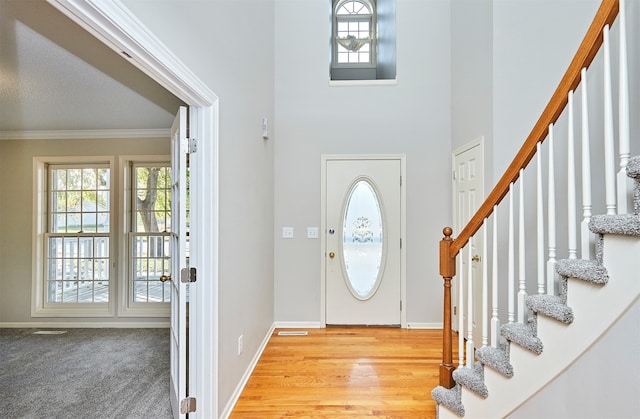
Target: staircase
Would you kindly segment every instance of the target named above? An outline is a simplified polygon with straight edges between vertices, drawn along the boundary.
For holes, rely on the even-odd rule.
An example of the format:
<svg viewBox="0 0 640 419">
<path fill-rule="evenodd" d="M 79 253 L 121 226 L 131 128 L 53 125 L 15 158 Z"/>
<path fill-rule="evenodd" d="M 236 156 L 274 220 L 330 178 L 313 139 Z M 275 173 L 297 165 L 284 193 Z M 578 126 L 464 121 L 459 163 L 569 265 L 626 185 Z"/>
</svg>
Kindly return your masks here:
<svg viewBox="0 0 640 419">
<path fill-rule="evenodd" d="M 438 417 L 506 418 L 574 363 L 631 307 L 640 304 L 640 156 L 630 158 L 628 71 L 627 67 L 625 5 L 623 0 L 603 0 L 591 26 L 552 98 L 512 163 L 482 205 L 454 240 L 450 227 L 443 230 L 445 236 L 440 243 L 440 273 L 444 280 L 443 359 L 440 369 L 440 385 L 430 393 L 437 404 Z M 602 56 L 603 68 L 592 70 L 604 73 L 604 84 L 595 94 L 604 97 L 604 114 L 601 120 L 604 138 L 589 137 L 589 127 L 593 125 L 586 98 L 595 91 L 587 83 L 587 71 L 596 55 Z M 458 303 L 459 360 L 455 369 L 451 355 L 451 286 L 457 286 L 460 295 Z M 554 155 L 555 143 L 562 135 L 569 159 L 557 169 Z M 618 61 L 612 65 L 609 31 L 615 20 L 619 38 Z M 617 118 L 613 111 L 612 66 L 619 70 Z M 574 94 L 582 99 L 580 117 L 582 124 L 574 122 Z M 474 240 L 484 240 L 482 258 L 471 255 Z M 482 304 L 483 319 L 473 319 L 473 302 Z M 559 135 L 555 128 L 559 118 L 566 118 L 567 132 Z M 473 295 L 473 281 L 482 281 L 483 296 Z M 566 237 L 567 247 L 560 252 L 556 244 L 558 234 Z M 534 193 L 525 193 L 526 179 L 533 179 L 536 185 Z M 595 147 L 603 147 L 604 153 L 599 152 L 594 165 L 589 151 Z M 509 220 L 498 219 L 498 207 L 504 204 Z M 482 342 L 473 342 L 475 326 L 482 328 Z M 471 267 L 481 259 L 483 263 L 482 276 Z M 640 330 L 630 330 L 635 342 L 640 341 Z M 602 360 L 622 367 L 626 360 Z M 617 143 L 614 138 L 613 120 L 618 120 Z M 566 184 L 566 192 L 556 193 L 558 183 Z M 607 214 L 592 216 L 593 207 Z M 591 195 L 603 200 L 593 206 Z M 557 253 L 563 253 L 564 259 L 556 260 Z M 548 157 L 543 156 L 543 141 Z M 581 204 L 582 219 L 577 218 Z M 536 165 L 526 167 L 535 158 Z M 637 358 L 630 360 L 636 366 Z"/>
<path fill-rule="evenodd" d="M 589 227 L 597 236 L 595 260 L 567 259 L 558 261 L 556 268 L 562 283 L 560 296 L 534 295 L 527 297 L 526 302 L 533 315 L 527 324 L 514 323 L 502 325 L 501 334 L 505 342 L 497 348 L 486 346 L 476 350 L 477 361 L 472 368 L 459 368 L 452 374 L 457 386 L 451 389 L 436 387 L 431 396 L 438 402 L 439 419 L 461 417 L 484 418 L 504 418 L 565 369 L 596 341 L 640 296 L 640 160 L 638 156 L 629 161 L 628 172 L 635 182 L 634 214 L 593 216 Z"/>
</svg>

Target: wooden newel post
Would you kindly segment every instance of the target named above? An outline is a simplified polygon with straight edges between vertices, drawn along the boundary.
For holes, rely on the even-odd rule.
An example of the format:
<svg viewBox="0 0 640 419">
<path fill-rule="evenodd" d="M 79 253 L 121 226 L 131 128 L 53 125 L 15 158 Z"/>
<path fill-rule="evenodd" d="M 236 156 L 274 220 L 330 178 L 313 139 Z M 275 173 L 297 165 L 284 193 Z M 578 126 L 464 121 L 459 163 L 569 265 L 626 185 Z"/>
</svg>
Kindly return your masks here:
<svg viewBox="0 0 640 419">
<path fill-rule="evenodd" d="M 453 231 L 451 227 L 446 227 L 442 230 L 445 237 L 440 241 L 440 274 L 443 278 L 444 282 L 443 343 L 443 359 L 439 371 L 439 385 L 448 388 L 452 388 L 455 384 L 452 374 L 455 369 L 452 358 L 452 340 L 451 317 L 451 279 L 456 275 L 455 262 L 455 257 L 450 257 L 450 248 L 453 241 L 452 236 Z"/>
</svg>

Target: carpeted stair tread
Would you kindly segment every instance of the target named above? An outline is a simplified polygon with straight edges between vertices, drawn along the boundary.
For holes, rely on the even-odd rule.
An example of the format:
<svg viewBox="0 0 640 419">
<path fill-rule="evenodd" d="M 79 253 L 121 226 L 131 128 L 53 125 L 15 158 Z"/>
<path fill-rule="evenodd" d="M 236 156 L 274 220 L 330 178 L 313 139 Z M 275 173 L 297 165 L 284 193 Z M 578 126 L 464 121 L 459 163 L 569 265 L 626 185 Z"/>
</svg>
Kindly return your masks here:
<svg viewBox="0 0 640 419">
<path fill-rule="evenodd" d="M 501 344 L 499 348 L 497 348 L 490 346 L 486 346 L 479 349 L 476 352 L 477 359 L 485 366 L 487 366 L 499 372 L 509 379 L 513 376 L 513 368 L 510 362 L 509 353 L 509 347 L 508 342 L 504 344 Z"/>
<path fill-rule="evenodd" d="M 566 299 L 561 296 L 548 295 L 543 294 L 534 295 L 528 296 L 526 300 L 526 304 L 533 312 L 547 316 L 568 324 L 573 322 L 574 316 L 571 308 L 566 305 Z"/>
<path fill-rule="evenodd" d="M 432 398 L 440 405 L 442 405 L 446 407 L 459 416 L 462 417 L 465 415 L 465 410 L 463 405 L 461 401 L 461 388 L 458 384 L 451 389 L 448 389 L 442 386 L 439 386 L 433 389 L 431 393 Z"/>
<path fill-rule="evenodd" d="M 483 398 L 488 397 L 488 391 L 484 381 L 483 365 L 479 363 L 475 363 L 472 367 L 457 368 L 453 373 L 453 378 L 456 382 L 456 383 L 461 385 Z"/>
<path fill-rule="evenodd" d="M 634 214 L 640 214 L 640 156 L 635 156 L 630 159 L 627 164 L 627 176 L 634 179 L 633 196 L 633 208 Z"/>
<path fill-rule="evenodd" d="M 640 156 L 635 156 L 631 158 L 630 158 L 627 164 L 627 175 L 632 178 L 640 180 Z"/>
<path fill-rule="evenodd" d="M 598 215 L 592 216 L 589 225 L 590 230 L 595 233 L 604 234 L 614 234 L 625 235 L 640 236 L 640 215 L 636 214 L 621 214 L 617 215 Z"/>
<path fill-rule="evenodd" d="M 556 269 L 557 273 L 565 277 L 571 277 L 580 279 L 597 284 L 606 284 L 609 278 L 608 273 L 605 267 L 593 260 L 575 259 L 563 259 L 556 262 Z"/>
<path fill-rule="evenodd" d="M 513 342 L 537 354 L 541 353 L 543 349 L 543 343 L 536 335 L 531 325 L 519 323 L 510 323 L 501 326 L 501 335 L 510 342 Z"/>
</svg>

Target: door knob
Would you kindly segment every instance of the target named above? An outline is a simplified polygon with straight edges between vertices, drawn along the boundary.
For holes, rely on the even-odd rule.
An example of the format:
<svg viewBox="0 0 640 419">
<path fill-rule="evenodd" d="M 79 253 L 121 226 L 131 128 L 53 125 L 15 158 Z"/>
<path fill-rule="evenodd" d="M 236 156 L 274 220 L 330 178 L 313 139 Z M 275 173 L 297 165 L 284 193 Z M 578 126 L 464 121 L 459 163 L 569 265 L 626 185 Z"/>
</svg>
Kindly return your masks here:
<svg viewBox="0 0 640 419">
<path fill-rule="evenodd" d="M 480 257 L 479 255 L 475 255 L 472 257 L 472 261 L 474 262 L 478 262 L 480 261 Z"/>
<path fill-rule="evenodd" d="M 329 256 L 332 260 L 335 256 L 335 253 L 334 252 L 330 252 L 329 255 Z"/>
<path fill-rule="evenodd" d="M 164 282 L 169 281 L 171 280 L 171 276 L 163 275 L 160 278 L 159 277 L 160 281 L 164 283 Z"/>
</svg>

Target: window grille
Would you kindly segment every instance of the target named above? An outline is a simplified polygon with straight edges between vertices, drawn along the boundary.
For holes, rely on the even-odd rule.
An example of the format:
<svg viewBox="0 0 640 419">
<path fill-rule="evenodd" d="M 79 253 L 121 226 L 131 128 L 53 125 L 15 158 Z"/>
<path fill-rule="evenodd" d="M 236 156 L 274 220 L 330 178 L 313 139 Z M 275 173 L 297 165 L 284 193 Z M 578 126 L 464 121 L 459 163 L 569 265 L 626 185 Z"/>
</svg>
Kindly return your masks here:
<svg viewBox="0 0 640 419">
<path fill-rule="evenodd" d="M 110 279 L 109 265 L 110 255 L 110 198 L 111 194 L 110 171 L 108 165 L 99 165 L 83 166 L 79 165 L 61 166 L 49 166 L 48 175 L 49 182 L 48 229 L 45 237 L 47 261 L 46 266 L 46 302 L 51 303 L 89 303 L 108 302 Z"/>
<path fill-rule="evenodd" d="M 170 282 L 162 282 L 161 277 L 170 275 L 170 251 L 169 238 L 171 230 L 171 170 L 168 163 L 161 165 L 154 163 L 153 165 L 139 164 L 134 164 L 132 172 L 132 217 L 130 239 L 130 285 L 132 292 L 132 302 L 170 302 Z"/>
</svg>

